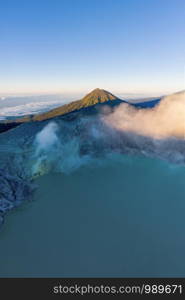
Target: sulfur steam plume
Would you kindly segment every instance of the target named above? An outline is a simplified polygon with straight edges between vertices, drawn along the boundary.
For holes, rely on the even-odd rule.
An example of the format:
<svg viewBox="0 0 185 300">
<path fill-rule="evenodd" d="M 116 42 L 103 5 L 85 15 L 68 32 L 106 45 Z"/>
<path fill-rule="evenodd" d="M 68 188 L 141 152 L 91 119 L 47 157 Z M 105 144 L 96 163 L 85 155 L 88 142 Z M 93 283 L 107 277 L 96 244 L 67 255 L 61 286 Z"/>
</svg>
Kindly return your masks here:
<svg viewBox="0 0 185 300">
<path fill-rule="evenodd" d="M 104 118 L 105 123 L 109 126 L 115 129 L 134 133 L 145 136 L 149 136 L 156 139 L 172 138 L 173 137 L 181 139 L 185 139 L 185 91 L 168 96 L 164 97 L 159 104 L 155 107 L 151 109 L 138 109 L 134 107 L 127 104 L 123 104 L 116 108 L 113 113 L 105 117 Z"/>
</svg>

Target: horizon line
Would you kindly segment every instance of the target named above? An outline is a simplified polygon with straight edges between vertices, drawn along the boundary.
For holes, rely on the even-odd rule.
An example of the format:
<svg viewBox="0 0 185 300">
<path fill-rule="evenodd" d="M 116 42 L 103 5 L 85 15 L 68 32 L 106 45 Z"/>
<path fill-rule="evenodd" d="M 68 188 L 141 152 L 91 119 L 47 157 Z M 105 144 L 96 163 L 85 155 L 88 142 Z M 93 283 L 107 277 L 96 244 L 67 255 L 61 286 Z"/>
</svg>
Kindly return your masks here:
<svg viewBox="0 0 185 300">
<path fill-rule="evenodd" d="M 70 95 L 68 96 L 76 95 L 85 94 L 83 95 L 87 94 L 97 88 L 93 88 L 95 89 L 86 89 L 79 91 L 80 90 L 70 91 L 71 90 L 63 91 L 59 90 L 49 91 L 36 91 L 38 90 L 30 91 L 11 91 L 1 92 L 0 90 L 0 97 L 17 96 L 42 96 L 47 95 L 45 96 L 60 95 Z M 109 92 L 114 93 L 119 95 L 123 94 L 124 95 L 134 95 L 132 96 L 141 95 L 147 95 L 145 96 L 152 95 L 163 95 L 172 94 L 183 90 L 181 89 L 180 91 L 179 89 L 174 91 L 150 91 L 152 92 L 146 91 L 121 91 L 116 91 L 114 88 L 113 90 L 105 88 L 101 88 L 99 89 L 105 90 Z"/>
</svg>

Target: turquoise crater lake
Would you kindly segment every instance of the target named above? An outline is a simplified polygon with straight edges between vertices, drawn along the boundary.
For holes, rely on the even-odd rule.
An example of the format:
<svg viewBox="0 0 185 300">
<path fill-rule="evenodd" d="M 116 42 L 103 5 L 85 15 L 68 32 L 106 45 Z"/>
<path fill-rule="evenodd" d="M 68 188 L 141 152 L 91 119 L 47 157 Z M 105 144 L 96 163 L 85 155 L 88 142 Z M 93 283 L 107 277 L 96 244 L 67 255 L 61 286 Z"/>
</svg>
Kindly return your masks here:
<svg viewBox="0 0 185 300">
<path fill-rule="evenodd" d="M 163 277 L 185 277 L 185 235 L 184 231 L 185 225 L 185 170 L 184 166 L 171 165 L 166 162 L 156 159 L 144 158 L 135 156 L 129 157 L 125 156 L 121 161 L 115 161 L 106 160 L 100 165 L 94 165 L 82 167 L 70 174 L 52 173 L 43 176 L 35 180 L 38 186 L 32 202 L 28 202 L 9 213 L 0 232 L 0 277 L 89 277 L 93 276 L 100 277 Z"/>
</svg>

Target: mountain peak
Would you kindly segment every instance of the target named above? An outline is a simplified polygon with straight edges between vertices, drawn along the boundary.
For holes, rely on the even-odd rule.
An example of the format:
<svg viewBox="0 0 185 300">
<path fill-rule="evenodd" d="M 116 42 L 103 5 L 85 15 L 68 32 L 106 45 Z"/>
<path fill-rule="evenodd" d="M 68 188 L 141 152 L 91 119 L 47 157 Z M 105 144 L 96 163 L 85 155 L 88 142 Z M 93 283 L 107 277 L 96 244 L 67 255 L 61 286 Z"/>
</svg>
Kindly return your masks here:
<svg viewBox="0 0 185 300">
<path fill-rule="evenodd" d="M 97 88 L 96 88 L 88 94 L 83 98 L 82 99 L 83 102 L 90 105 L 94 105 L 94 104 L 106 102 L 106 101 L 117 100 L 118 98 L 109 92 L 103 89 Z"/>
<path fill-rule="evenodd" d="M 40 121 L 50 119 L 59 116 L 67 114 L 71 112 L 78 111 L 84 108 L 86 108 L 94 106 L 98 104 L 109 102 L 114 102 L 114 100 L 119 100 L 114 103 L 122 102 L 124 101 L 120 99 L 115 96 L 109 92 L 105 90 L 98 88 L 96 88 L 80 100 L 74 101 L 70 103 L 64 105 L 43 113 L 36 115 L 38 114 L 31 116 L 26 116 L 22 118 L 17 119 L 15 122 L 21 123 L 25 122 L 36 121 Z"/>
<path fill-rule="evenodd" d="M 97 88 L 93 90 L 92 89 L 91 93 L 101 91 L 104 89 Z"/>
</svg>

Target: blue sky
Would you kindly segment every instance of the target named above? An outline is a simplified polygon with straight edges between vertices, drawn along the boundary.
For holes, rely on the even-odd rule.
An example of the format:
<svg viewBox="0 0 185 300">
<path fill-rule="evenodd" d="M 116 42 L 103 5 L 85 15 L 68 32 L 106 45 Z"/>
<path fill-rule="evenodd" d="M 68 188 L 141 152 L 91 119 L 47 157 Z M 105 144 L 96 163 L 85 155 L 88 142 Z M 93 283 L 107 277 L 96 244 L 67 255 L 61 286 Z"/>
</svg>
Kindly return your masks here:
<svg viewBox="0 0 185 300">
<path fill-rule="evenodd" d="M 54 93 L 63 92 L 68 93 L 86 92 L 97 87 L 103 88 L 118 93 L 168 93 L 185 89 L 185 0 L 71 0 L 35 0 L 29 1 L 7 0 L 0 3 L 0 93 Z"/>
</svg>

